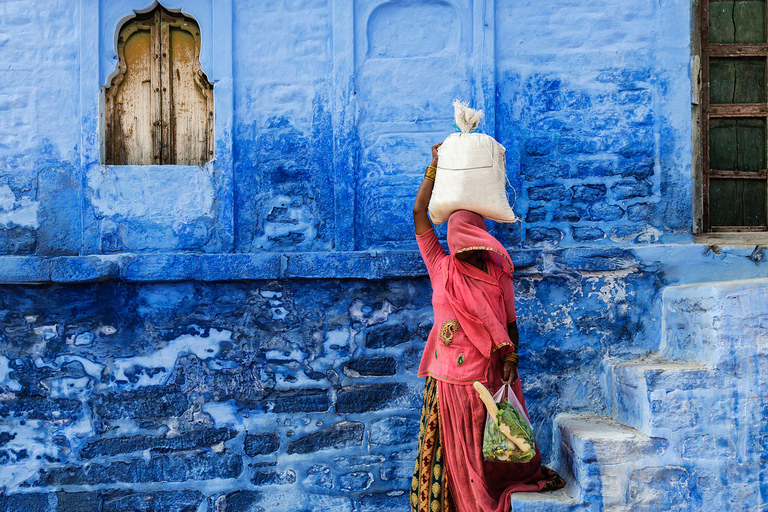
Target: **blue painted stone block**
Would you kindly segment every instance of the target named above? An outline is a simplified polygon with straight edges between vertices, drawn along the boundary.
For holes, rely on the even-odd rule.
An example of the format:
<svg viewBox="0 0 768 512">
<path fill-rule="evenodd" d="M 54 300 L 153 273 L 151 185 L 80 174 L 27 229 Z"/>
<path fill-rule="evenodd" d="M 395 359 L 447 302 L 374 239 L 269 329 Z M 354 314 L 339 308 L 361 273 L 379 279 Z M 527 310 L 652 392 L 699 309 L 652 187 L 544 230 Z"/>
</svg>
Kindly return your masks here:
<svg viewBox="0 0 768 512">
<path fill-rule="evenodd" d="M 654 210 L 653 205 L 649 203 L 639 203 L 627 207 L 627 218 L 632 221 L 643 221 L 650 220 L 653 214 Z"/>
<path fill-rule="evenodd" d="M 409 510 L 409 502 L 410 498 L 408 492 L 398 491 L 388 493 L 380 493 L 363 495 L 360 500 L 361 508 L 361 512 L 397 512 Z"/>
<path fill-rule="evenodd" d="M 616 199 L 630 199 L 640 197 L 646 197 L 651 196 L 651 185 L 648 181 L 640 180 L 638 181 L 624 181 L 618 182 L 611 187 L 611 191 Z"/>
<path fill-rule="evenodd" d="M 267 434 L 252 434 L 246 435 L 244 443 L 244 453 L 250 457 L 265 454 L 273 453 L 278 450 L 280 442 L 279 441 L 279 437 L 274 433 L 269 433 Z"/>
<path fill-rule="evenodd" d="M 284 485 L 291 484 L 296 482 L 296 474 L 292 471 L 280 472 L 273 470 L 267 471 L 255 471 L 251 479 L 251 483 L 257 486 L 268 485 Z"/>
<path fill-rule="evenodd" d="M 395 400 L 407 393 L 407 389 L 405 385 L 397 383 L 386 383 L 384 384 L 376 384 L 345 387 L 338 391 L 336 409 L 337 413 L 360 413 L 378 410 L 384 408 L 392 407 Z"/>
<path fill-rule="evenodd" d="M 289 444 L 286 450 L 289 454 L 299 453 L 303 454 L 310 453 L 329 448 L 338 448 L 352 446 L 359 446 L 362 442 L 364 427 L 363 423 L 357 422 L 345 421 L 319 431 L 313 433 L 294 441 Z"/>
<path fill-rule="evenodd" d="M 393 417 L 374 421 L 371 426 L 371 443 L 375 445 L 393 445 L 406 443 L 418 435 L 419 427 L 419 419 L 412 417 Z"/>
<path fill-rule="evenodd" d="M 550 201 L 563 199 L 565 195 L 565 187 L 561 185 L 545 185 L 541 186 L 532 186 L 527 189 L 529 198 L 534 201 Z"/>
<path fill-rule="evenodd" d="M 615 221 L 620 219 L 624 216 L 624 211 L 620 206 L 598 203 L 589 207 L 589 220 L 596 221 Z"/>
<path fill-rule="evenodd" d="M 553 228 L 544 228 L 534 227 L 526 230 L 526 240 L 535 243 L 544 243 L 548 242 L 553 243 L 558 243 L 563 238 L 563 234 L 559 229 Z"/>
<path fill-rule="evenodd" d="M 599 184 L 601 185 L 576 185 L 570 188 L 570 198 L 574 201 L 579 202 L 592 203 L 606 196 L 606 189 L 605 185 Z"/>
<path fill-rule="evenodd" d="M 222 428 L 217 429 L 209 428 L 203 430 L 188 432 L 172 437 L 139 436 L 112 438 L 102 438 L 89 443 L 80 452 L 81 458 L 91 458 L 101 456 L 112 456 L 120 454 L 151 450 L 158 453 L 208 448 L 216 444 L 224 442 L 236 436 L 238 431 Z"/>
<path fill-rule="evenodd" d="M 574 205 L 572 206 L 566 206 L 555 210 L 553 214 L 553 220 L 559 222 L 577 222 L 589 215 L 586 206 Z"/>
<path fill-rule="evenodd" d="M 546 207 L 540 206 L 535 207 L 530 207 L 527 212 L 525 219 L 526 222 L 536 223 L 545 220 L 547 215 L 547 211 Z"/>
<path fill-rule="evenodd" d="M 572 229 L 572 233 L 574 240 L 580 242 L 597 240 L 601 239 L 605 237 L 605 233 L 600 228 L 589 226 L 574 226 Z"/>
<path fill-rule="evenodd" d="M 341 490 L 346 491 L 364 491 L 370 487 L 374 480 L 373 475 L 368 472 L 352 472 L 340 475 L 339 480 Z"/>
<path fill-rule="evenodd" d="M 344 365 L 344 372 L 348 375 L 353 377 L 360 376 L 385 376 L 394 375 L 397 371 L 397 363 L 393 357 L 373 357 L 371 358 L 364 358 L 351 361 Z"/>
<path fill-rule="evenodd" d="M 28 493 L 26 494 L 18 494 L 8 495 L 0 494 L 0 510 L 7 512 L 50 512 L 48 505 L 49 501 L 49 495 L 41 493 Z"/>
<path fill-rule="evenodd" d="M 203 480 L 217 478 L 237 478 L 243 470 L 242 458 L 236 454 L 220 454 L 204 453 L 194 456 L 180 456 L 164 455 L 152 457 L 148 461 L 144 459 L 134 459 L 130 462 L 114 461 L 108 465 L 92 464 L 85 466 L 70 466 L 42 469 L 36 484 L 41 486 L 114 484 L 118 482 L 141 483 L 162 481 L 179 482 L 190 480 Z"/>
</svg>

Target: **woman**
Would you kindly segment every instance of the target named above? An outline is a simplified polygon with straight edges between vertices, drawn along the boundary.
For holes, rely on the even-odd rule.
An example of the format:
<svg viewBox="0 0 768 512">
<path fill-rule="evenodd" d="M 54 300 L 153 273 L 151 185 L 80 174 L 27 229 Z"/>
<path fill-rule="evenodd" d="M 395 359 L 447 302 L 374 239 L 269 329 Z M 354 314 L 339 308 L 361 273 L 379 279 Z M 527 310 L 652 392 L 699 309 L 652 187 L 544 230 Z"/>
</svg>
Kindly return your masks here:
<svg viewBox="0 0 768 512">
<path fill-rule="evenodd" d="M 419 368 L 419 377 L 427 377 L 419 438 L 419 446 L 411 493 L 411 509 L 416 512 L 454 511 L 463 512 L 507 512 L 511 508 L 509 496 L 512 492 L 549 490 L 563 487 L 565 482 L 557 473 L 542 466 L 538 446 L 534 458 L 526 463 L 486 462 L 481 452 L 486 410 L 472 385 L 475 380 L 482 382 L 493 394 L 504 382 L 512 381 L 512 390 L 525 408 L 520 381 L 517 377 L 517 355 L 518 337 L 512 280 L 513 266 L 506 250 L 487 230 L 481 216 L 473 212 L 457 211 L 448 220 L 448 256 L 438 241 L 427 214 L 435 177 L 440 143 L 432 148 L 432 162 L 418 191 L 413 210 L 416 235 L 421 253 L 428 270 L 433 290 L 432 300 L 435 318 Z"/>
</svg>

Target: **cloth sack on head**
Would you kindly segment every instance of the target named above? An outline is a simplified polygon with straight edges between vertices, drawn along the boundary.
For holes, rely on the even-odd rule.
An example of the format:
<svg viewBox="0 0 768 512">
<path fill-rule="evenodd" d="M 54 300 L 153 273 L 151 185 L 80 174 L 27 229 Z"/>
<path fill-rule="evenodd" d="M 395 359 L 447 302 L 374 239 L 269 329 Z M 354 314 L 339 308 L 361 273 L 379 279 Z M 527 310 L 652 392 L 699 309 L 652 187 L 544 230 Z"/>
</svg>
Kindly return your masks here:
<svg viewBox="0 0 768 512">
<path fill-rule="evenodd" d="M 428 211 L 431 221 L 435 224 L 443 224 L 455 210 L 467 210 L 476 212 L 485 218 L 499 222 L 514 222 L 518 220 L 509 204 L 506 194 L 506 171 L 505 148 L 489 135 L 473 133 L 483 115 L 482 111 L 475 111 L 457 100 L 453 102 L 455 114 L 455 123 L 461 132 L 452 134 L 444 141 L 438 151 L 438 167 Z"/>
</svg>

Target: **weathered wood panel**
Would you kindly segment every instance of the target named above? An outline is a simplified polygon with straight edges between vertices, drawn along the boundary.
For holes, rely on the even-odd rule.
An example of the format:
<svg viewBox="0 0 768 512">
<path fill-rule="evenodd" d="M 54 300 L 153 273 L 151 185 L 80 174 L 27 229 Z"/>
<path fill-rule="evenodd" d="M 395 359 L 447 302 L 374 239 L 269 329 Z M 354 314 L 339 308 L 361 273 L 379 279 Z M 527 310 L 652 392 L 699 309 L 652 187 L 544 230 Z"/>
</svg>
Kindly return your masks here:
<svg viewBox="0 0 768 512">
<path fill-rule="evenodd" d="M 709 7 L 709 43 L 758 43 L 765 42 L 765 1 L 744 0 L 710 0 Z"/>
<path fill-rule="evenodd" d="M 173 93 L 172 109 L 171 146 L 175 150 L 174 158 L 176 164 L 197 164 L 206 162 L 213 157 L 212 136 L 213 116 L 212 87 L 200 70 L 198 56 L 199 50 L 190 27 L 172 27 L 170 33 L 170 53 L 171 85 Z"/>
<path fill-rule="evenodd" d="M 734 179 L 712 178 L 710 182 L 710 225 L 715 226 L 763 226 L 767 223 L 766 212 L 766 181 L 762 179 Z"/>
<path fill-rule="evenodd" d="M 151 54 L 152 41 L 150 31 L 142 29 L 128 35 L 122 47 L 121 64 L 124 70 L 119 80 L 107 94 L 106 105 L 108 110 L 106 131 L 107 141 L 107 157 L 109 163 L 122 164 L 153 164 L 152 129 L 153 116 L 152 105 L 153 94 L 151 80 L 152 63 Z"/>
<path fill-rule="evenodd" d="M 737 170 L 743 172 L 754 172 L 766 168 L 766 119 L 741 118 L 737 119 L 730 118 L 710 119 L 709 132 L 710 138 L 709 169 L 716 170 Z"/>
<path fill-rule="evenodd" d="M 182 165 L 203 165 L 213 158 L 213 87 L 202 72 L 199 65 L 200 33 L 197 23 L 179 14 L 173 14 L 158 6 L 154 11 L 136 17 L 121 29 L 118 41 L 118 54 L 120 61 L 120 71 L 106 91 L 105 163 L 123 165 L 177 164 Z"/>
<path fill-rule="evenodd" d="M 762 103 L 766 102 L 765 83 L 765 58 L 711 58 L 710 63 L 710 103 L 717 104 L 750 103 Z"/>
</svg>

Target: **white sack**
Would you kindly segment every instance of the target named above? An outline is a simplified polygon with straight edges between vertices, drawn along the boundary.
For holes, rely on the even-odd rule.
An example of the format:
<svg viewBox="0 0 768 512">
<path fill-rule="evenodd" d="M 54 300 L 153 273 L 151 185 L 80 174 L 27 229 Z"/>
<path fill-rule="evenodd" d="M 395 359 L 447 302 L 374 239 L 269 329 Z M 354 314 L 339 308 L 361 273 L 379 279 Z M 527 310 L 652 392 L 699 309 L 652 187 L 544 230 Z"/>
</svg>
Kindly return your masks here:
<svg viewBox="0 0 768 512">
<path fill-rule="evenodd" d="M 462 132 L 451 134 L 438 149 L 438 164 L 433 191 L 428 210 L 431 221 L 436 224 L 441 224 L 447 221 L 451 213 L 458 210 L 467 210 L 475 212 L 488 219 L 500 222 L 514 222 L 518 220 L 509 204 L 506 195 L 506 173 L 505 148 L 489 135 L 470 132 L 476 128 L 483 113 L 469 108 L 464 104 L 454 101 L 456 125 Z"/>
</svg>

